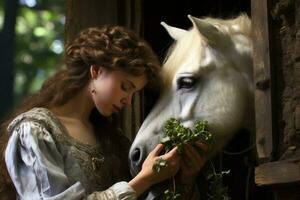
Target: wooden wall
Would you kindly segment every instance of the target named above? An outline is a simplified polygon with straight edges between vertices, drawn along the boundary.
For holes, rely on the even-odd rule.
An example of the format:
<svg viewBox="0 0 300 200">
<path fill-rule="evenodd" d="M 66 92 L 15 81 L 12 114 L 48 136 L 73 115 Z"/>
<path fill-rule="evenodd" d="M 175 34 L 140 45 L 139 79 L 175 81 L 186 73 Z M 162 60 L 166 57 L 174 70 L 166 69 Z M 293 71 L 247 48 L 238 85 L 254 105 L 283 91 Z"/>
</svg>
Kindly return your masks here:
<svg viewBox="0 0 300 200">
<path fill-rule="evenodd" d="M 252 0 L 252 14 L 254 37 L 254 70 L 256 89 L 255 95 L 256 111 L 256 138 L 257 152 L 259 164 L 255 170 L 255 181 L 257 185 L 265 190 L 272 191 L 274 199 L 300 199 L 300 193 L 298 189 L 300 188 L 300 122 L 300 64 L 300 0 L 277 0 L 269 1 L 265 0 L 259 1 Z"/>
</svg>

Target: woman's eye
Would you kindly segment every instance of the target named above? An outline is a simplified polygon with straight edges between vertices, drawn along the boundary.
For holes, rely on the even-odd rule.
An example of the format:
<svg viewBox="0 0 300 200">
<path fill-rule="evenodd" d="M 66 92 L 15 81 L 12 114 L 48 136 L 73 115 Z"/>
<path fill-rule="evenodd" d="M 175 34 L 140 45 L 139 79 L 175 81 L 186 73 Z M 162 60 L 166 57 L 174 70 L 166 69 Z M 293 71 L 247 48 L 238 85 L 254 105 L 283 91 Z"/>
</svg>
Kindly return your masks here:
<svg viewBox="0 0 300 200">
<path fill-rule="evenodd" d="M 196 79 L 193 77 L 182 77 L 178 79 L 177 82 L 177 88 L 180 89 L 192 89 L 194 86 L 196 82 Z"/>
<path fill-rule="evenodd" d="M 125 83 L 121 83 L 121 89 L 126 92 L 128 92 L 130 90 L 130 86 L 129 85 Z"/>
</svg>

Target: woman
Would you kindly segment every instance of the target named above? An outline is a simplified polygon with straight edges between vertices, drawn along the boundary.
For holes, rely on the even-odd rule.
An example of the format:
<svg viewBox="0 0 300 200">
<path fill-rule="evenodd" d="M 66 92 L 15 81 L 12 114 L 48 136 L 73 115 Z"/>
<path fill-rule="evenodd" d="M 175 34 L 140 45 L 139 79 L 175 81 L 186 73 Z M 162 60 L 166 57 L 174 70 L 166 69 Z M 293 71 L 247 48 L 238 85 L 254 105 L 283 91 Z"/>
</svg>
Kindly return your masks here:
<svg viewBox="0 0 300 200">
<path fill-rule="evenodd" d="M 118 26 L 107 26 L 102 28 L 90 28 L 83 31 L 71 42 L 66 46 L 65 55 L 66 69 L 62 70 L 45 82 L 41 90 L 27 100 L 14 119 L 9 122 L 6 135 L 10 136 L 5 152 L 5 159 L 8 171 L 20 199 L 135 199 L 153 185 L 174 176 L 180 168 L 180 157 L 175 148 L 171 151 L 162 155 L 163 146 L 159 145 L 151 152 L 145 161 L 139 174 L 128 182 L 129 178 L 127 160 L 127 156 L 129 145 L 128 140 L 114 128 L 106 117 L 118 112 L 126 106 L 130 106 L 133 94 L 140 90 L 149 82 L 157 82 L 159 75 L 159 63 L 155 55 L 149 46 L 132 32 Z M 157 174 L 152 169 L 154 162 L 160 156 L 169 164 Z M 198 168 L 191 176 L 195 176 L 202 167 Z"/>
</svg>

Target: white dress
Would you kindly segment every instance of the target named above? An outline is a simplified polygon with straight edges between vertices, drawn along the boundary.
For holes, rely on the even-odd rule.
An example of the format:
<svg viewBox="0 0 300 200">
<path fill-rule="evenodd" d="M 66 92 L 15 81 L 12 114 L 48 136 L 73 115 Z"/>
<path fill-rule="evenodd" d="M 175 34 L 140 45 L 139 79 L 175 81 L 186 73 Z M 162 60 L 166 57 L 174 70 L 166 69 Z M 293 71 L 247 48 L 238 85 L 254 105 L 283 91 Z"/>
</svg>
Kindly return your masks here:
<svg viewBox="0 0 300 200">
<path fill-rule="evenodd" d="M 136 199 L 136 194 L 126 181 L 130 178 L 127 159 L 129 143 L 124 136 L 117 132 L 106 138 L 104 149 L 101 142 L 94 146 L 81 143 L 70 136 L 65 128 L 60 122 L 56 116 L 47 109 L 43 108 L 34 108 L 29 111 L 22 114 L 15 118 L 8 127 L 10 138 L 5 153 L 5 159 L 8 170 L 15 187 L 18 194 L 18 199 L 25 200 L 45 199 L 50 200 L 72 200 L 83 199 L 92 200 L 113 199 L 127 200 Z"/>
</svg>

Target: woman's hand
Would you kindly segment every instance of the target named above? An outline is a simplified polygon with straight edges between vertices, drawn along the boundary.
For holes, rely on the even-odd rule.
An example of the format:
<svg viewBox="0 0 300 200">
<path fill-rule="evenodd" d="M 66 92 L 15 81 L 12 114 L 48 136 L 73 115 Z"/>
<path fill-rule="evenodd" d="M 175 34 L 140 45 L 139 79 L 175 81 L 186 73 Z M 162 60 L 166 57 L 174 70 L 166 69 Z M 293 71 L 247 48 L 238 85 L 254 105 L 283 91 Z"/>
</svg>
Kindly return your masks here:
<svg viewBox="0 0 300 200">
<path fill-rule="evenodd" d="M 160 155 L 161 151 L 163 150 L 164 146 L 163 144 L 158 144 L 155 148 L 155 149 L 150 152 L 148 156 L 144 162 L 142 166 L 142 169 L 140 173 L 149 178 L 152 184 L 156 184 L 157 183 L 165 180 L 174 176 L 178 171 L 180 167 L 180 163 L 181 159 L 176 147 L 167 153 L 163 155 Z M 167 166 L 162 168 L 159 172 L 157 172 L 153 171 L 153 164 L 154 166 L 156 160 L 160 158 L 160 157 L 167 162 Z"/>
<path fill-rule="evenodd" d="M 195 183 L 197 175 L 198 175 L 205 163 L 206 159 L 206 153 L 209 147 L 205 144 L 200 142 L 201 141 L 196 141 L 198 142 L 195 142 L 194 146 L 190 144 L 186 144 L 184 147 L 183 153 L 182 155 L 180 171 L 178 175 L 179 180 L 181 184 L 188 185 L 192 185 Z M 202 153 L 198 153 L 200 152 L 196 149 L 200 149 L 204 152 Z"/>
<path fill-rule="evenodd" d="M 137 195 L 138 196 L 145 191 L 150 187 L 155 184 L 161 182 L 174 176 L 178 172 L 180 167 L 181 159 L 176 147 L 174 148 L 169 152 L 163 155 L 159 155 L 165 146 L 161 144 L 158 144 L 155 148 L 155 149 L 151 151 L 146 159 L 143 164 L 142 167 L 141 171 L 138 173 L 136 177 L 129 182 L 129 185 L 136 191 Z M 156 172 L 152 169 L 155 162 L 159 157 L 167 161 L 167 166 L 163 168 L 158 172 Z"/>
</svg>

